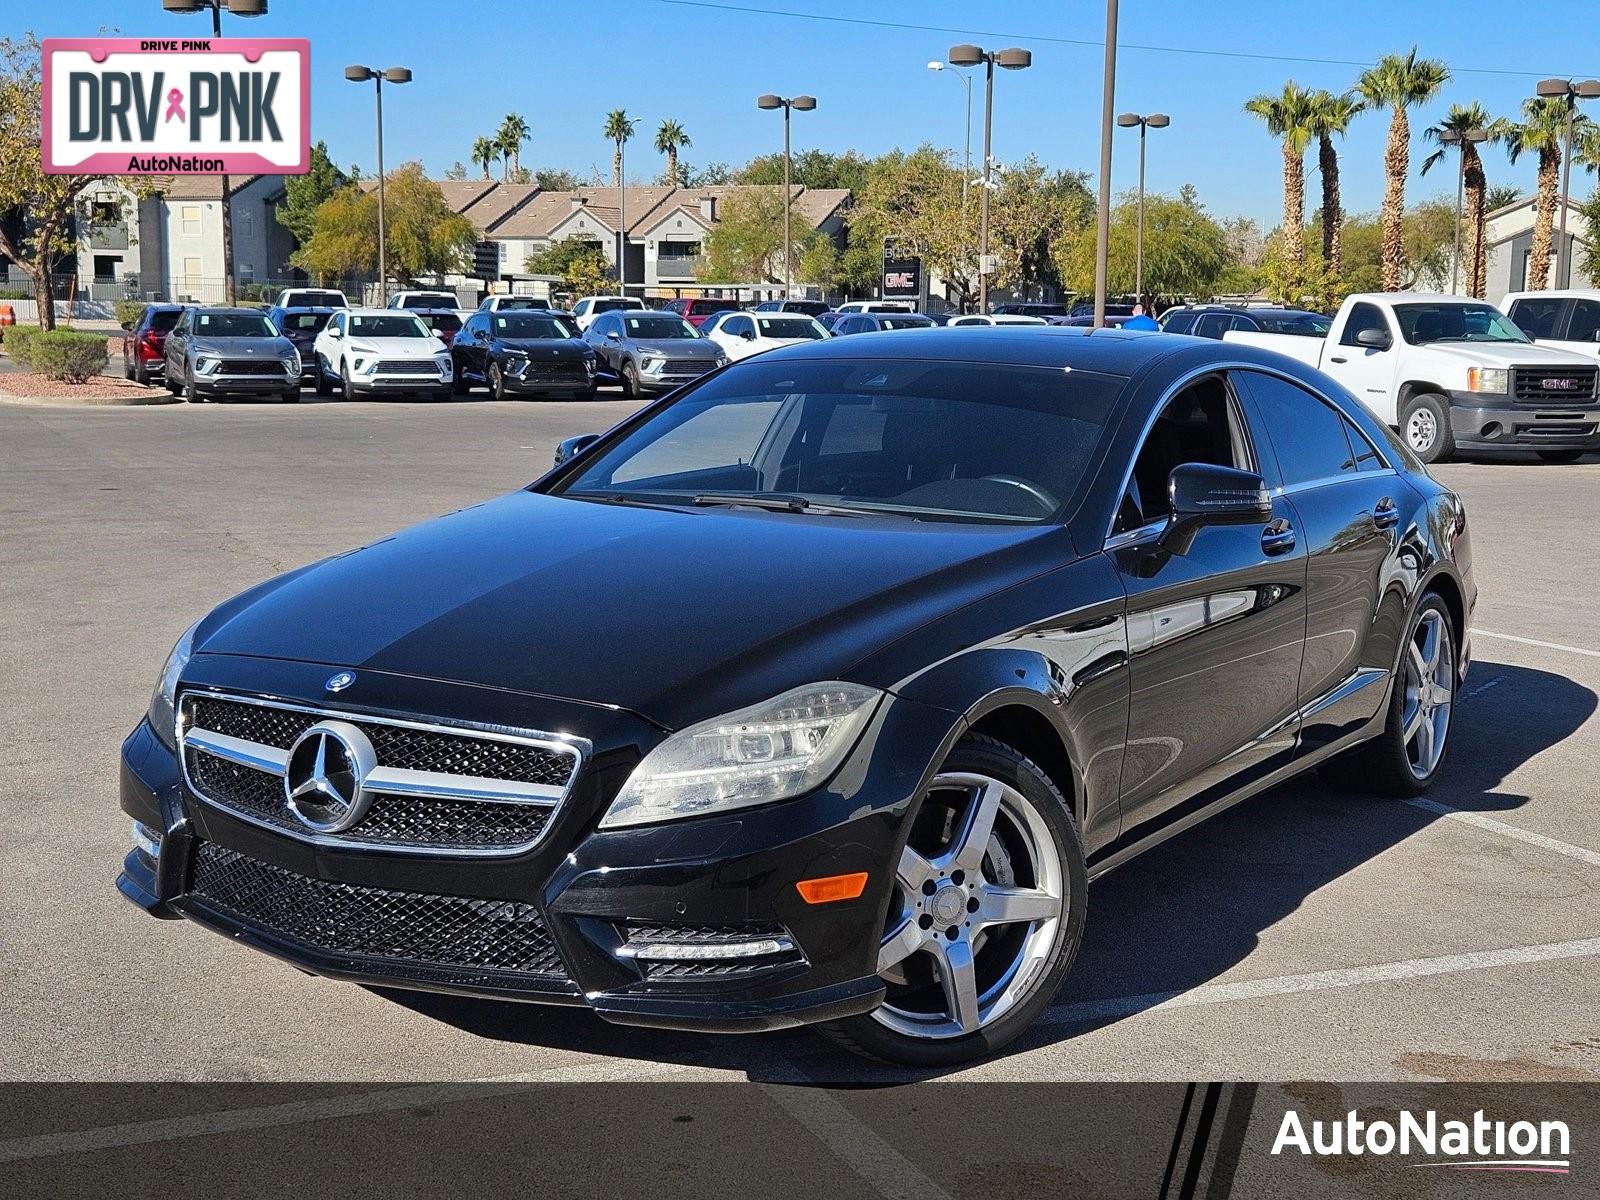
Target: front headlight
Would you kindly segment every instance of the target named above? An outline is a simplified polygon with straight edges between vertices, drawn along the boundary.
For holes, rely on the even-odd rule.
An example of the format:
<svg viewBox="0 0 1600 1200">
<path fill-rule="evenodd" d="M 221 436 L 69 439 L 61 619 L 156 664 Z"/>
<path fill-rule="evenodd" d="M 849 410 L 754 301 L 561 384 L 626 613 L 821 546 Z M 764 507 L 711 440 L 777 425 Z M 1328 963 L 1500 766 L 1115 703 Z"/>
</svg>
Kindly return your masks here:
<svg viewBox="0 0 1600 1200">
<path fill-rule="evenodd" d="M 166 660 L 152 695 L 147 712 L 149 722 L 157 737 L 170 748 L 175 748 L 175 691 L 180 674 L 192 656 L 193 638 L 198 621 L 180 636 Z"/>
<path fill-rule="evenodd" d="M 663 360 L 655 357 L 645 357 L 641 359 L 640 367 L 642 372 L 647 373 L 657 373 L 662 366 Z"/>
<path fill-rule="evenodd" d="M 282 363 L 286 372 L 292 375 L 297 375 L 300 373 L 302 364 L 297 352 L 289 356 L 285 356 L 282 360 Z"/>
<path fill-rule="evenodd" d="M 444 354 L 435 357 L 434 361 L 442 376 L 449 377 L 452 371 L 452 360 L 449 354 Z"/>
<path fill-rule="evenodd" d="M 195 370 L 197 374 L 208 374 L 215 370 L 219 364 L 220 360 L 214 357 L 201 356 L 196 359 Z"/>
<path fill-rule="evenodd" d="M 1471 367 L 1468 371 L 1468 390 L 1475 393 L 1504 394 L 1509 390 L 1509 370 L 1504 368 L 1493 368 Z"/>
<path fill-rule="evenodd" d="M 600 828 L 613 829 L 744 808 L 798 796 L 823 784 L 852 750 L 882 697 L 880 690 L 845 682 L 825 682 L 798 689 L 766 702 L 690 727 L 671 736 L 649 753 L 634 770 L 600 822 Z"/>
</svg>

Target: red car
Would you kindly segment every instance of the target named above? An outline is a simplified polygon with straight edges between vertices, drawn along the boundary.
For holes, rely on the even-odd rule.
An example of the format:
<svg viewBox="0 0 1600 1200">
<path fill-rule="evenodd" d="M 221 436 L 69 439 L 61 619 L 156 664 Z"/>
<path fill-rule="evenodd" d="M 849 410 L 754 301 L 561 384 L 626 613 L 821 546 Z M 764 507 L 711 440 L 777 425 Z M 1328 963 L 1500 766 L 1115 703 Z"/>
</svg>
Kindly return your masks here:
<svg viewBox="0 0 1600 1200">
<path fill-rule="evenodd" d="M 122 351 L 125 377 L 148 387 L 153 378 L 164 375 L 164 353 L 167 334 L 177 323 L 183 311 L 183 305 L 152 305 L 146 307 L 138 320 L 124 331 L 122 339 Z"/>
<path fill-rule="evenodd" d="M 703 298 L 680 298 L 669 301 L 665 306 L 665 310 L 676 313 L 698 329 L 705 321 L 722 312 L 742 309 L 743 305 L 739 301 L 731 299 Z"/>
</svg>

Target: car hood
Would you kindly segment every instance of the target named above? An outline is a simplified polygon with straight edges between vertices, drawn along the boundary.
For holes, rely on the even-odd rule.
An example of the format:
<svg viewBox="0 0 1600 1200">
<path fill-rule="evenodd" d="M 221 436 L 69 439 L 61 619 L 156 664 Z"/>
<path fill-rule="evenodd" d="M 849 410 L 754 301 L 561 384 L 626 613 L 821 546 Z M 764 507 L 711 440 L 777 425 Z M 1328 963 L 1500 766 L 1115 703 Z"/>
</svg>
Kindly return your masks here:
<svg viewBox="0 0 1600 1200">
<path fill-rule="evenodd" d="M 195 337 L 190 339 L 190 346 L 197 353 L 209 353 L 232 357 L 236 356 L 283 357 L 294 349 L 293 343 L 285 337 Z"/>
<path fill-rule="evenodd" d="M 1438 353 L 1467 365 L 1517 366 L 1522 365 L 1559 367 L 1594 366 L 1593 360 L 1577 353 L 1531 343 L 1438 342 L 1419 347 Z"/>
<path fill-rule="evenodd" d="M 221 606 L 198 628 L 198 652 L 296 660 L 446 680 L 618 707 L 673 729 L 810 683 L 848 676 L 851 666 L 926 622 L 1073 558 L 1070 540 L 1062 526 L 929 523 L 878 517 L 830 517 L 718 507 L 684 511 L 574 500 L 521 491 L 447 516 L 282 577 Z M 893 680 L 859 679 L 883 687 Z"/>
<path fill-rule="evenodd" d="M 535 358 L 581 359 L 592 354 L 592 349 L 581 339 L 522 339 L 500 338 L 494 340 L 494 346 L 504 350 L 521 351 Z"/>
<path fill-rule="evenodd" d="M 402 358 L 431 358 L 440 352 L 440 340 L 436 337 L 369 337 L 357 334 L 350 339 L 352 349 L 359 348 L 385 357 Z"/>
<path fill-rule="evenodd" d="M 720 347 L 708 338 L 689 339 L 683 338 L 669 339 L 628 339 L 625 344 L 630 348 L 641 353 L 655 354 L 676 359 L 695 358 L 713 359 L 723 352 Z"/>
</svg>

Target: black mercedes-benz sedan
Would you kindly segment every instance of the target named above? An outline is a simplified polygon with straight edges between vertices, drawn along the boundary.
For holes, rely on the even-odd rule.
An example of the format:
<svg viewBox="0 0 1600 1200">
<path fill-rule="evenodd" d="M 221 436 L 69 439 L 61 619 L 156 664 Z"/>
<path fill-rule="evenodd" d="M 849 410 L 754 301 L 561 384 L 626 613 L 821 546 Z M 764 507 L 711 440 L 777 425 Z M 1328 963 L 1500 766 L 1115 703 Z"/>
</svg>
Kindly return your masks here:
<svg viewBox="0 0 1600 1200">
<path fill-rule="evenodd" d="M 848 1047 L 902 1064 L 951 1065 L 1004 1047 L 1049 1005 L 1077 955 L 1091 880 L 1225 807 L 1315 767 L 1348 787 L 1402 797 L 1427 789 L 1444 762 L 1475 598 L 1465 510 L 1360 403 L 1315 370 L 1253 348 L 1171 335 L 997 327 L 813 341 L 731 365 L 643 409 L 607 433 L 564 442 L 555 468 L 526 488 L 272 579 L 224 603 L 181 636 L 122 755 L 121 803 L 136 825 L 117 886 L 153 915 L 186 918 L 317 974 L 375 984 L 586 1006 L 610 1021 L 718 1032 L 818 1023 Z"/>
<path fill-rule="evenodd" d="M 548 311 L 500 310 L 481 310 L 472 314 L 453 338 L 450 347 L 455 368 L 456 392 L 465 394 L 473 385 L 485 385 L 496 400 L 512 395 L 564 395 L 581 399 L 595 398 L 596 357 L 569 315 Z"/>
</svg>

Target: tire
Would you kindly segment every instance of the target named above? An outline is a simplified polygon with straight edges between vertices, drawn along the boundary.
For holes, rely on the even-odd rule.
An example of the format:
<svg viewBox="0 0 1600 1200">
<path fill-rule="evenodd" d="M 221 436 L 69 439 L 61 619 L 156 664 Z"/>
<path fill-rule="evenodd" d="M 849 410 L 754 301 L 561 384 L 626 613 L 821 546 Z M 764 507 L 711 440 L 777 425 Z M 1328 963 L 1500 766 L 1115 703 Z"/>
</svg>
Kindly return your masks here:
<svg viewBox="0 0 1600 1200">
<path fill-rule="evenodd" d="M 357 397 L 349 372 L 348 365 L 343 363 L 340 374 L 341 388 L 341 398 L 347 401 L 354 401 Z"/>
<path fill-rule="evenodd" d="M 503 373 L 498 363 L 491 363 L 487 373 L 487 380 L 492 399 L 499 401 L 505 401 L 506 395 Z"/>
<path fill-rule="evenodd" d="M 124 378 L 130 381 L 134 379 L 134 368 L 132 360 L 130 359 L 125 345 L 123 350 L 124 364 Z"/>
<path fill-rule="evenodd" d="M 301 398 L 301 390 L 297 387 L 286 391 L 281 396 L 282 402 L 288 404 L 298 404 Z"/>
<path fill-rule="evenodd" d="M 619 379 L 624 396 L 631 400 L 639 399 L 642 393 L 637 370 L 631 361 L 624 361 L 619 373 Z"/>
<path fill-rule="evenodd" d="M 1408 798 L 1423 794 L 1436 779 L 1447 754 L 1456 691 L 1459 650 L 1449 610 L 1437 593 L 1426 593 L 1409 623 L 1400 669 L 1391 692 L 1384 728 L 1381 734 L 1320 767 L 1323 778 L 1337 788 L 1387 797 Z M 1431 683 L 1429 699 L 1420 696 L 1414 676 L 1425 675 Z M 1429 726 L 1429 756 L 1423 760 L 1422 723 Z M 1430 662 L 1430 647 L 1433 635 L 1438 637 L 1437 659 Z M 1408 736 L 1405 729 L 1421 713 L 1415 734 Z"/>
<path fill-rule="evenodd" d="M 1456 447 L 1450 421 L 1448 401 L 1441 394 L 1423 393 L 1412 398 L 1402 415 L 1401 435 L 1407 446 L 1426 464 L 1446 462 L 1454 455 Z"/>
<path fill-rule="evenodd" d="M 820 1031 L 857 1054 L 919 1069 L 948 1067 L 991 1055 L 1021 1035 L 1053 1000 L 1079 952 L 1088 890 L 1084 857 L 1069 803 L 1039 767 L 1008 745 L 986 736 L 969 735 L 954 747 L 911 820 L 907 851 L 900 860 L 894 902 L 880 957 L 889 994 L 877 1011 L 822 1025 Z M 955 829 L 966 827 L 987 798 L 992 832 L 980 844 L 942 839 L 946 812 L 956 811 Z M 1026 901 L 1038 915 L 983 924 L 982 916 L 996 900 L 998 888 L 1013 888 L 1012 902 Z M 952 998 L 962 990 L 945 984 L 942 972 L 951 961 L 974 972 L 974 983 L 961 1002 Z M 996 979 L 985 992 L 977 978 L 994 971 Z M 1028 964 L 1042 955 L 1043 968 L 1030 970 Z M 966 1020 L 952 1018 L 964 1006 Z"/>
<path fill-rule="evenodd" d="M 131 377 L 140 386 L 147 387 L 151 385 L 151 379 L 149 371 L 141 361 L 133 368 Z"/>
<path fill-rule="evenodd" d="M 163 386 L 174 396 L 179 396 L 183 395 L 184 389 L 183 381 L 172 379 L 170 367 L 165 370 L 163 377 Z"/>
<path fill-rule="evenodd" d="M 598 389 L 596 386 L 592 385 L 585 389 L 574 393 L 574 399 L 581 402 L 591 402 L 597 399 Z"/>
<path fill-rule="evenodd" d="M 192 368 L 186 366 L 183 387 L 183 393 L 185 401 L 192 404 L 205 402 L 205 398 L 200 393 L 194 381 Z"/>
<path fill-rule="evenodd" d="M 332 387 L 329 379 L 325 360 L 318 356 L 316 368 L 315 390 L 318 397 L 329 397 L 332 393 Z"/>
<path fill-rule="evenodd" d="M 431 398 L 438 402 L 450 402 L 455 394 L 452 385 L 434 390 L 431 394 Z"/>
<path fill-rule="evenodd" d="M 453 374 L 452 382 L 450 390 L 452 396 L 463 396 L 468 394 L 470 390 L 470 385 L 458 369 Z"/>
<path fill-rule="evenodd" d="M 1538 456 L 1542 461 L 1553 464 L 1570 464 L 1579 461 L 1587 451 L 1580 449 L 1567 449 L 1555 450 L 1537 450 Z"/>
</svg>

